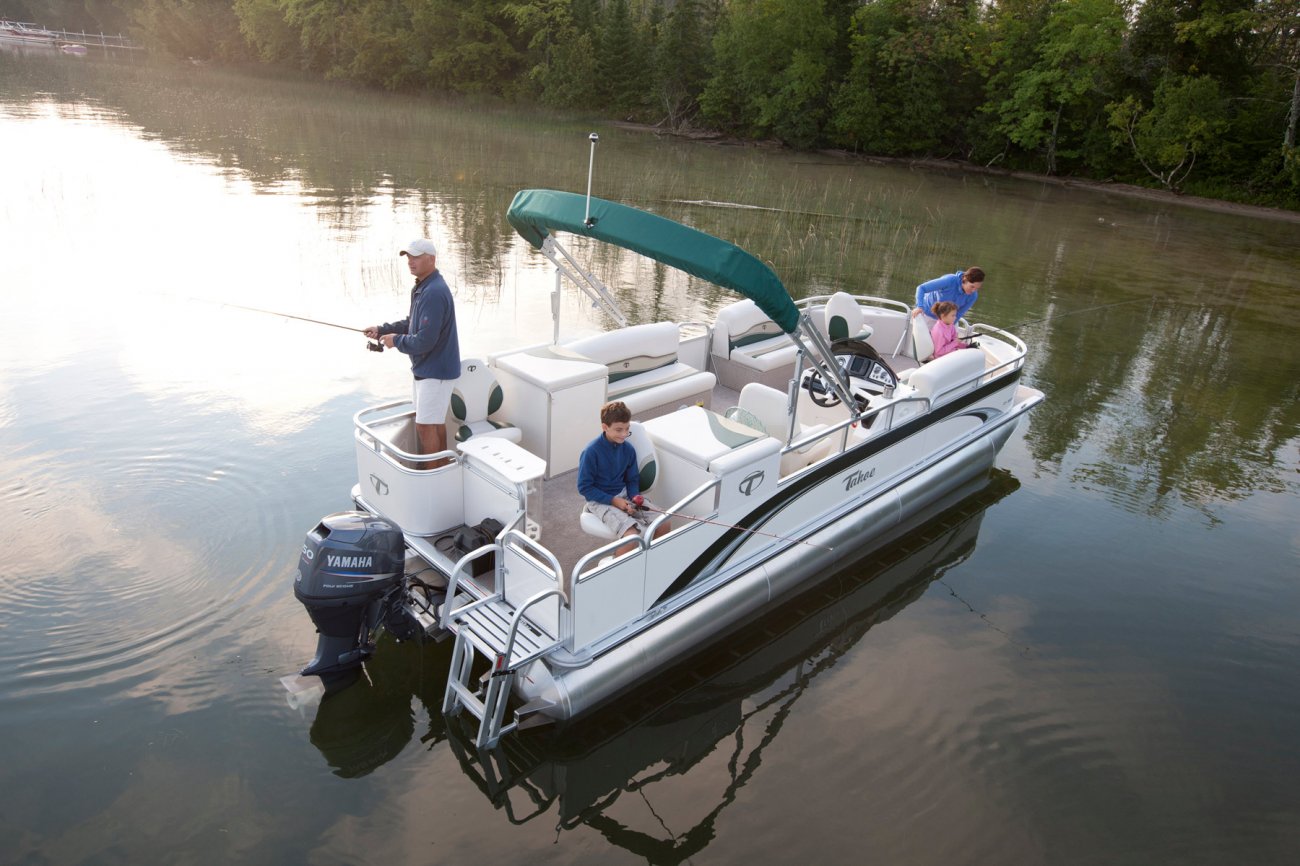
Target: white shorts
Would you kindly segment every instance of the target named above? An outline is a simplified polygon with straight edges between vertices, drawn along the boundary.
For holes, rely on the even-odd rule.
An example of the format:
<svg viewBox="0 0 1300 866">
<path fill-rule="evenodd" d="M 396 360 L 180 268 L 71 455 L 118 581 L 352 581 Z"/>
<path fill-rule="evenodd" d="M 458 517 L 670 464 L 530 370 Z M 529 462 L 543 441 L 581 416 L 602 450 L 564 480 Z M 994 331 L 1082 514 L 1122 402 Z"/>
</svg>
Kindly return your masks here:
<svg viewBox="0 0 1300 866">
<path fill-rule="evenodd" d="M 455 380 L 445 380 L 428 378 L 413 381 L 413 400 L 416 410 L 415 422 L 422 425 L 445 424 L 451 396 Z"/>
</svg>

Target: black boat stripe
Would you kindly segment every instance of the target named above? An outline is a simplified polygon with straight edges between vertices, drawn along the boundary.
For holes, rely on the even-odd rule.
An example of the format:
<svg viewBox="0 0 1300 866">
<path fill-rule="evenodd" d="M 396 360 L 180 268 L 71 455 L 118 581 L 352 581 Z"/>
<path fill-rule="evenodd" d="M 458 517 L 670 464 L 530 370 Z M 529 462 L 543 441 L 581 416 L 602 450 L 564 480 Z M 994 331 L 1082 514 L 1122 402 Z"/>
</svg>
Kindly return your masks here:
<svg viewBox="0 0 1300 866">
<path fill-rule="evenodd" d="M 931 425 L 955 415 L 968 414 L 979 416 L 982 422 L 987 422 L 991 416 L 983 409 L 968 413 L 960 411 L 984 397 L 1018 381 L 1022 372 L 1018 368 L 1007 378 L 999 378 L 957 399 L 869 441 L 865 450 L 852 449 L 843 452 L 823 465 L 801 477 L 778 495 L 764 502 L 735 523 L 756 531 L 824 480 L 922 430 Z M 653 606 L 657 606 L 695 582 L 701 575 L 714 572 L 751 534 L 743 530 L 733 529 L 725 532 L 685 569 L 679 576 L 656 600 Z M 773 550 L 772 556 L 781 551 Z"/>
</svg>

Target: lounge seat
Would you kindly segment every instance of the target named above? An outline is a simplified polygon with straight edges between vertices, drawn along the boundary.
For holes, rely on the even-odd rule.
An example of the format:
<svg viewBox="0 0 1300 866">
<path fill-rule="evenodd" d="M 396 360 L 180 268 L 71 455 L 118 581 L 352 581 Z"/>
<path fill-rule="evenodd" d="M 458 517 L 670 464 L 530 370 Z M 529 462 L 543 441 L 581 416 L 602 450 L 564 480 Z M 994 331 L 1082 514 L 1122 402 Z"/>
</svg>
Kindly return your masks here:
<svg viewBox="0 0 1300 866">
<path fill-rule="evenodd" d="M 712 331 L 711 361 L 719 383 L 738 392 L 749 382 L 760 382 L 782 390 L 792 376 L 797 349 L 792 340 L 751 299 L 745 299 L 722 308 L 717 315 Z"/>
<path fill-rule="evenodd" d="M 620 400 L 626 403 L 634 416 L 643 420 L 671 411 L 684 403 L 701 403 L 707 406 L 717 377 L 712 373 L 701 371 L 678 360 L 679 327 L 671 321 L 633 326 L 577 340 L 565 345 L 566 350 L 608 368 L 606 400 Z"/>
<path fill-rule="evenodd" d="M 906 383 L 916 390 L 916 396 L 930 399 L 935 405 L 944 403 L 956 396 L 974 390 L 979 384 L 978 376 L 985 368 L 985 354 L 979 349 L 965 349 L 956 351 L 929 362 L 911 372 Z M 963 382 L 967 383 L 959 387 L 954 387 Z"/>
</svg>

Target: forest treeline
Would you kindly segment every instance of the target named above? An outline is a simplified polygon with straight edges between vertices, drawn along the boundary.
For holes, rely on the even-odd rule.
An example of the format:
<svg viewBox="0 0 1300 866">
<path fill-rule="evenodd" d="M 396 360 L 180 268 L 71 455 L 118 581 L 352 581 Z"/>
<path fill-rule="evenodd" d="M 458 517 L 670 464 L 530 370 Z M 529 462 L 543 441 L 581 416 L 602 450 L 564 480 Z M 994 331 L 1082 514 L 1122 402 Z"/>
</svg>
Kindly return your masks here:
<svg viewBox="0 0 1300 866">
<path fill-rule="evenodd" d="M 778 140 L 794 148 L 840 148 L 869 155 L 944 158 L 1047 174 L 1131 182 L 1231 200 L 1300 208 L 1300 158 L 1296 130 L 1300 107 L 1300 0 L 766 0 L 0 0 L 0 10 L 24 7 L 42 21 L 39 9 L 126 16 L 140 39 L 177 56 L 288 65 L 325 78 L 393 90 L 419 90 L 526 101 L 678 129 L 708 129 L 743 138 Z"/>
</svg>

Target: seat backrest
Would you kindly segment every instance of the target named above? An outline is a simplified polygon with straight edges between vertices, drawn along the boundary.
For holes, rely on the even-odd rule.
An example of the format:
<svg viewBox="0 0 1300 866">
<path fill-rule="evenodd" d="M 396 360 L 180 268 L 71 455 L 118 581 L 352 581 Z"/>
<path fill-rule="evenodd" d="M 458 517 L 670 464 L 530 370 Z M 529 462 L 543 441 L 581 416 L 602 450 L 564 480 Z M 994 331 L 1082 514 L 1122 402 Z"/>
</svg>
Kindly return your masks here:
<svg viewBox="0 0 1300 866">
<path fill-rule="evenodd" d="M 567 344 L 565 349 L 578 352 L 596 362 L 608 366 L 610 383 L 677 362 L 680 334 L 679 326 L 673 322 L 657 322 L 631 326 L 576 340 Z"/>
<path fill-rule="evenodd" d="M 825 311 L 825 327 L 827 335 L 832 342 L 858 336 L 862 330 L 863 316 L 861 309 L 856 300 L 846 292 L 836 292 L 827 301 Z"/>
<path fill-rule="evenodd" d="M 934 349 L 931 333 L 931 329 L 935 320 L 924 314 L 920 314 L 911 319 L 911 327 L 913 343 L 915 351 L 915 357 L 918 362 L 925 362 L 933 355 Z"/>
<path fill-rule="evenodd" d="M 712 355 L 723 358 L 729 358 L 733 349 L 772 338 L 783 333 L 780 327 L 765 314 L 752 299 L 745 299 L 729 305 L 719 311 L 714 322 Z"/>
<path fill-rule="evenodd" d="M 450 415 L 459 426 L 485 420 L 500 409 L 504 399 L 504 394 L 491 369 L 484 360 L 471 358 L 462 360 L 460 377 L 455 381 L 450 401 Z"/>
<path fill-rule="evenodd" d="M 985 369 L 985 354 L 977 349 L 966 349 L 953 352 L 932 361 L 913 371 L 907 381 L 915 390 L 917 396 L 934 400 L 940 403 L 973 389 L 979 384 L 975 377 Z M 966 381 L 966 386 L 954 390 L 954 386 Z"/>
<path fill-rule="evenodd" d="M 786 394 L 763 383 L 749 383 L 742 388 L 739 398 L 739 407 L 753 414 L 763 425 L 768 435 L 781 441 L 785 441 L 789 433 L 789 407 Z"/>
<path fill-rule="evenodd" d="M 653 488 L 658 479 L 659 469 L 657 456 L 652 439 L 641 423 L 633 421 L 630 425 L 630 434 L 628 440 L 636 452 L 639 477 L 639 486 L 642 494 L 648 494 Z"/>
</svg>

